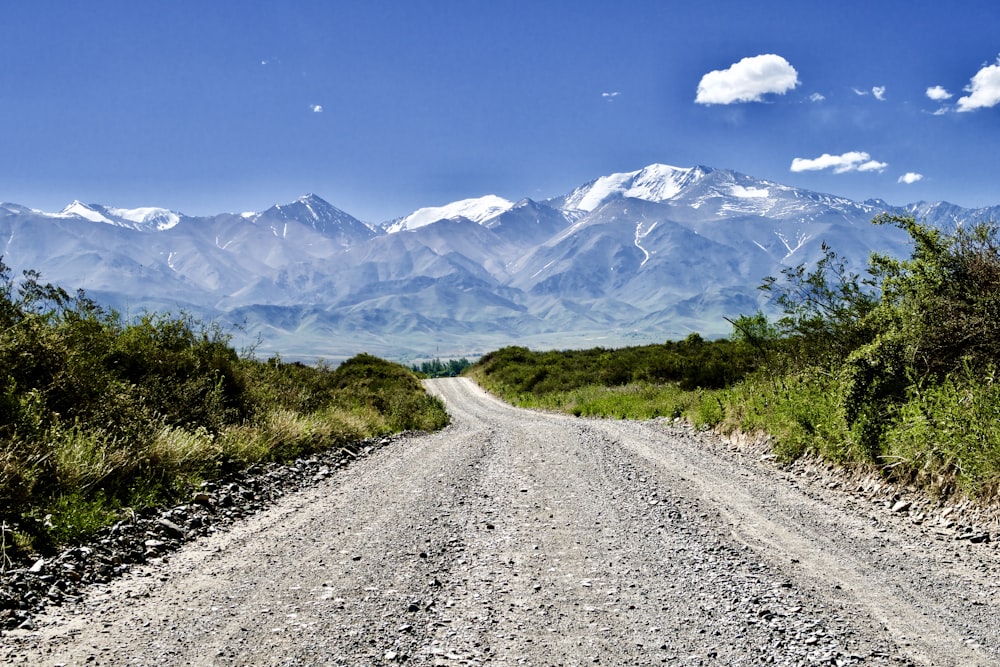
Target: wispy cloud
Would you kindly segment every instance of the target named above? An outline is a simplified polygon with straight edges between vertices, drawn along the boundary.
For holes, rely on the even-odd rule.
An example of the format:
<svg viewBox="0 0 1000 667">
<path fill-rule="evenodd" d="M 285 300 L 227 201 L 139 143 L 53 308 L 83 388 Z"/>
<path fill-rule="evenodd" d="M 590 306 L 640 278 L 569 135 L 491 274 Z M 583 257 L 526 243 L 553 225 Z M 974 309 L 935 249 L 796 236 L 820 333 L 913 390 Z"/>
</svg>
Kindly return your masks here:
<svg viewBox="0 0 1000 667">
<path fill-rule="evenodd" d="M 798 73 L 785 58 L 774 54 L 764 54 L 743 59 L 724 70 L 715 70 L 704 74 L 698 86 L 695 102 L 701 104 L 730 104 L 740 102 L 761 102 L 764 95 L 771 93 L 783 94 L 799 85 Z"/>
<path fill-rule="evenodd" d="M 951 98 L 953 95 L 940 85 L 926 88 L 926 96 L 930 99 L 936 101 L 943 101 Z"/>
<path fill-rule="evenodd" d="M 819 157 L 810 159 L 804 158 L 794 158 L 790 168 L 791 172 L 817 171 L 832 169 L 834 174 L 838 174 L 856 171 L 860 172 L 883 171 L 889 164 L 873 160 L 867 152 L 853 151 L 838 155 L 824 154 Z"/>
<path fill-rule="evenodd" d="M 827 98 L 820 93 L 816 92 L 810 95 L 809 98 L 810 101 L 816 103 L 823 101 Z"/>
<path fill-rule="evenodd" d="M 898 178 L 897 183 L 910 184 L 916 183 L 924 178 L 923 174 L 912 172 L 907 172 Z"/>
<path fill-rule="evenodd" d="M 318 104 L 311 104 L 309 108 L 314 113 L 322 113 L 323 111 L 323 106 Z"/>
<path fill-rule="evenodd" d="M 993 107 L 1000 103 L 1000 57 L 996 64 L 983 66 L 972 78 L 969 84 L 963 89 L 970 94 L 957 99 L 957 107 L 960 112 L 970 111 L 981 108 Z"/>
<path fill-rule="evenodd" d="M 873 86 L 870 92 L 856 87 L 852 87 L 852 91 L 858 96 L 867 96 L 870 94 L 874 96 L 877 101 L 885 101 L 886 86 Z"/>
<path fill-rule="evenodd" d="M 613 92 L 603 92 L 601 96 L 610 102 L 622 94 L 617 91 Z"/>
</svg>

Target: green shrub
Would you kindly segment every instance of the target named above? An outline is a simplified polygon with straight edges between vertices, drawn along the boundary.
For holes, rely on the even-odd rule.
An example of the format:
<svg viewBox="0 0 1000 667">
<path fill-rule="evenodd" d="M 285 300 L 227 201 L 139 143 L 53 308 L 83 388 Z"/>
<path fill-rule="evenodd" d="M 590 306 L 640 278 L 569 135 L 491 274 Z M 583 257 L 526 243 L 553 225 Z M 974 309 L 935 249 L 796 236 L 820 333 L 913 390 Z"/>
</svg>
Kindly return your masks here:
<svg viewBox="0 0 1000 667">
<path fill-rule="evenodd" d="M 971 495 L 994 497 L 1000 489 L 1000 383 L 993 368 L 981 372 L 966 368 L 936 383 L 916 383 L 908 387 L 906 399 L 897 409 L 897 417 L 887 430 L 884 463 L 895 477 L 931 488 L 945 495 L 957 488 Z"/>
<path fill-rule="evenodd" d="M 6 266 L 0 260 L 0 521 L 20 549 L 50 549 L 89 533 L 126 508 L 137 509 L 177 499 L 194 484 L 232 468 L 266 460 L 283 461 L 361 439 L 404 430 L 433 430 L 449 422 L 441 401 L 427 395 L 411 371 L 368 355 L 359 355 L 337 368 L 241 359 L 229 345 L 230 337 L 214 324 L 205 325 L 186 315 L 145 314 L 126 323 L 117 313 L 104 311 L 82 293 L 72 297 L 58 287 L 42 283 L 37 273 L 27 272 L 16 290 Z"/>
<path fill-rule="evenodd" d="M 784 335 L 775 345 L 766 370 L 784 385 L 807 376 L 809 367 L 828 367 L 831 380 L 824 391 L 758 392 L 767 399 L 741 398 L 756 407 L 743 410 L 743 416 L 774 432 L 779 443 L 793 457 L 810 451 L 835 460 L 877 465 L 887 475 L 944 490 L 959 488 L 973 494 L 996 494 L 1000 454 L 996 434 L 997 394 L 992 377 L 1000 356 L 1000 232 L 995 224 L 973 224 L 948 232 L 923 225 L 910 218 L 883 214 L 873 222 L 900 227 L 910 235 L 915 247 L 906 261 L 873 254 L 865 281 L 848 271 L 829 249 L 814 272 L 801 267 L 784 272 L 784 284 L 769 277 L 762 288 L 776 294 L 787 315 L 778 324 Z M 747 331 L 760 322 L 741 319 Z M 768 401 L 766 410 L 758 410 L 760 400 Z M 748 381 L 745 385 L 767 384 L 762 380 Z"/>
</svg>

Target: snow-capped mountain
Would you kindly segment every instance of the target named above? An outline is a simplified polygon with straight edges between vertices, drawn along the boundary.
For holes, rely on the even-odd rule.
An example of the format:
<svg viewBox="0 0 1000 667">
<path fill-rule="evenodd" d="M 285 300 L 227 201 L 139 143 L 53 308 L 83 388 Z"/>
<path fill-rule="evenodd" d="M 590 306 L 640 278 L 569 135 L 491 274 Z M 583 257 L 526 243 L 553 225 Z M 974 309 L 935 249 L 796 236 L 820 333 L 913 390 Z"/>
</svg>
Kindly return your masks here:
<svg viewBox="0 0 1000 667">
<path fill-rule="evenodd" d="M 387 233 L 393 233 L 401 231 L 410 231 L 433 223 L 442 220 L 453 219 L 461 217 L 480 223 L 490 219 L 512 208 L 514 203 L 495 195 L 488 195 L 483 197 L 462 200 L 442 206 L 422 208 L 406 216 L 388 224 L 385 229 Z"/>
<path fill-rule="evenodd" d="M 27 268 L 68 289 L 79 288 L 128 315 L 147 309 L 188 313 L 239 326 L 238 339 L 261 340 L 257 353 L 275 351 L 287 358 L 340 358 L 363 350 L 395 358 L 435 355 L 470 356 L 513 343 L 545 347 L 605 346 L 676 339 L 696 330 L 707 335 L 729 333 L 726 318 L 768 307 L 756 286 L 783 268 L 817 260 L 824 240 L 861 271 L 871 250 L 897 255 L 908 254 L 908 239 L 898 230 L 869 224 L 883 210 L 905 213 L 937 226 L 1000 218 L 1000 206 L 971 210 L 945 203 L 920 203 L 894 208 L 879 200 L 863 202 L 799 189 L 728 170 L 654 164 L 637 171 L 602 176 L 563 195 L 539 202 L 527 198 L 515 203 L 493 195 L 418 210 L 394 221 L 370 226 L 312 194 L 261 212 L 193 217 L 158 208 L 124 209 L 74 202 L 58 213 L 45 213 L 17 204 L 0 204 L 0 254 L 16 275 Z"/>
<path fill-rule="evenodd" d="M 323 235 L 339 240 L 346 247 L 370 239 L 376 235 L 376 231 L 371 227 L 313 194 L 307 194 L 286 205 L 276 205 L 260 214 L 249 214 L 244 217 L 258 223 L 262 220 L 305 223 Z"/>
<path fill-rule="evenodd" d="M 132 209 L 113 208 L 100 205 L 84 204 L 78 201 L 74 201 L 59 213 L 47 214 L 39 212 L 43 215 L 58 218 L 81 218 L 94 222 L 99 222 L 122 227 L 139 230 L 162 231 L 169 229 L 177 225 L 181 219 L 181 215 L 167 209 L 152 207 L 147 207 Z"/>
<path fill-rule="evenodd" d="M 697 182 L 707 174 L 704 167 L 679 168 L 661 164 L 654 164 L 637 171 L 613 174 L 598 178 L 562 197 L 550 200 L 549 204 L 565 210 L 591 212 L 602 204 L 614 199 L 630 198 L 653 202 L 662 202 L 673 198 L 693 183 Z"/>
</svg>

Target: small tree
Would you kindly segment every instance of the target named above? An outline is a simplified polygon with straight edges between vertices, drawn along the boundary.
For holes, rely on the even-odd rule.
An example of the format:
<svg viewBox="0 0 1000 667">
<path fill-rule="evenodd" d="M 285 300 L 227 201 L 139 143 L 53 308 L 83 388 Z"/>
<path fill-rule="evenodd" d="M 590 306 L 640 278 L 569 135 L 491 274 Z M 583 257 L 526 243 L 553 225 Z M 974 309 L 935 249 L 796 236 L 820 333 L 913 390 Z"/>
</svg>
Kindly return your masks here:
<svg viewBox="0 0 1000 667">
<path fill-rule="evenodd" d="M 904 341 L 914 370 L 921 376 L 933 376 L 939 378 L 965 364 L 981 369 L 1000 360 L 1000 230 L 995 223 L 981 223 L 958 228 L 950 235 L 916 222 L 911 218 L 884 214 L 873 220 L 877 224 L 892 224 L 908 232 L 916 244 L 910 260 L 901 260 L 874 254 L 870 263 L 883 282 L 884 296 L 878 312 L 879 327 L 893 332 Z"/>
<path fill-rule="evenodd" d="M 799 363 L 809 364 L 843 360 L 851 351 L 871 339 L 872 331 L 866 320 L 879 301 L 877 274 L 870 273 L 867 279 L 849 270 L 847 260 L 838 256 L 825 242 L 821 245 L 823 256 L 810 273 L 804 264 L 782 270 L 783 282 L 774 277 L 766 277 L 759 289 L 773 295 L 777 304 L 783 309 L 784 315 L 777 323 L 778 332 L 787 339 L 788 348 L 797 358 Z M 746 319 L 744 325 L 760 330 L 760 324 Z"/>
</svg>

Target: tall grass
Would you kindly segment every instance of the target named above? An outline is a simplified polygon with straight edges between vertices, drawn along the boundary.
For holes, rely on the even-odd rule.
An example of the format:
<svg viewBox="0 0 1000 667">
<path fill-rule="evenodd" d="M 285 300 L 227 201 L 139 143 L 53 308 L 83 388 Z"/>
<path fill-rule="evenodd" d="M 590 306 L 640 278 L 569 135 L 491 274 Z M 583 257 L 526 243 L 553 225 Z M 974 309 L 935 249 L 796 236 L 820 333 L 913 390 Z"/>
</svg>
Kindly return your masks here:
<svg viewBox="0 0 1000 667">
<path fill-rule="evenodd" d="M 897 410 L 896 418 L 886 435 L 887 446 L 883 455 L 884 462 L 900 477 L 946 494 L 957 489 L 972 495 L 996 497 L 1000 489 L 1000 385 L 993 370 L 981 375 L 965 371 L 950 375 L 939 383 L 911 386 L 906 399 Z"/>
<path fill-rule="evenodd" d="M 838 404 L 839 382 L 835 375 L 818 368 L 807 368 L 800 372 L 790 372 L 783 374 L 757 373 L 732 386 L 719 392 L 717 399 L 725 406 L 723 418 L 717 424 L 725 433 L 739 430 L 748 433 L 768 433 L 774 443 L 775 454 L 785 461 L 790 461 L 805 455 L 819 456 L 843 463 L 855 458 L 848 436 L 848 429 Z"/>
</svg>

